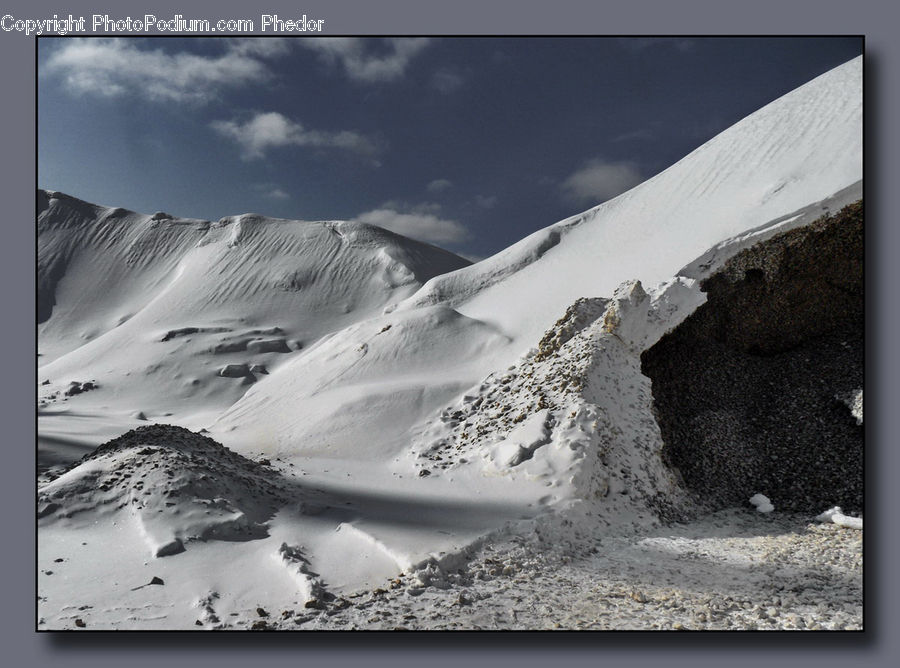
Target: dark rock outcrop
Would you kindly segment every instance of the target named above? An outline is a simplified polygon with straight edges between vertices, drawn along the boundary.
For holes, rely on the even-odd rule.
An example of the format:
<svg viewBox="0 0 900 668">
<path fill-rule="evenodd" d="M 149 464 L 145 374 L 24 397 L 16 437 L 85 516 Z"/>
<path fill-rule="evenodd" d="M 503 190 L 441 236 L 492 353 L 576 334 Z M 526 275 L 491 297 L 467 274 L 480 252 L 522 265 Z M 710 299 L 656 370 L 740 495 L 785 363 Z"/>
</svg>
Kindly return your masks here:
<svg viewBox="0 0 900 668">
<path fill-rule="evenodd" d="M 734 256 L 722 269 L 701 283 L 709 300 L 642 356 L 642 372 L 652 379 L 655 410 L 665 444 L 663 455 L 668 464 L 677 469 L 687 486 L 715 508 L 740 503 L 759 491 L 769 497 L 778 509 L 817 512 L 836 504 L 854 513 L 863 509 L 863 463 L 864 433 L 846 406 L 836 398 L 863 386 L 864 325 L 863 208 L 861 200 L 810 225 L 780 234 Z"/>
</svg>

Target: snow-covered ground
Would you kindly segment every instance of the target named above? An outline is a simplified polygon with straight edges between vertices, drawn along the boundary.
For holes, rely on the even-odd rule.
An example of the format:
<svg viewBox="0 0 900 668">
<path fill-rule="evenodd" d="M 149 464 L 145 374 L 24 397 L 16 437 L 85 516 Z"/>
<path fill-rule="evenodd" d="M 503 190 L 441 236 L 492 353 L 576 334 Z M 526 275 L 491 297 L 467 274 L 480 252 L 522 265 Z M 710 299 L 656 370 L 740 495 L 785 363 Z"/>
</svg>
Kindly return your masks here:
<svg viewBox="0 0 900 668">
<path fill-rule="evenodd" d="M 803 518 L 744 510 L 705 516 L 661 460 L 662 439 L 653 412 L 650 380 L 640 373 L 640 355 L 705 301 L 698 282 L 742 248 L 860 198 L 862 172 L 862 64 L 857 58 L 752 114 L 657 176 L 612 201 L 549 227 L 473 266 L 451 254 L 363 224 L 278 221 L 248 214 L 211 223 L 97 207 L 57 193 L 44 193 L 39 222 L 39 465 L 48 471 L 39 485 L 39 628 L 356 627 L 620 628 L 861 626 L 859 531 L 832 523 L 807 527 Z M 168 423 L 204 431 L 203 437 L 177 428 L 146 428 L 62 471 L 98 444 L 136 426 Z M 803 591 L 770 596 L 799 578 Z"/>
<path fill-rule="evenodd" d="M 275 611 L 266 618 L 248 609 L 223 621 L 230 628 L 252 628 L 254 624 L 281 629 L 571 629 L 594 630 L 654 629 L 665 630 L 804 630 L 858 630 L 862 628 L 862 533 L 809 522 L 809 517 L 786 515 L 760 519 L 743 510 L 730 510 L 650 531 L 602 534 L 576 552 L 562 553 L 537 534 L 483 546 L 462 571 L 444 576 L 417 573 L 392 580 L 380 588 L 366 590 L 317 610 L 297 606 Z"/>
</svg>

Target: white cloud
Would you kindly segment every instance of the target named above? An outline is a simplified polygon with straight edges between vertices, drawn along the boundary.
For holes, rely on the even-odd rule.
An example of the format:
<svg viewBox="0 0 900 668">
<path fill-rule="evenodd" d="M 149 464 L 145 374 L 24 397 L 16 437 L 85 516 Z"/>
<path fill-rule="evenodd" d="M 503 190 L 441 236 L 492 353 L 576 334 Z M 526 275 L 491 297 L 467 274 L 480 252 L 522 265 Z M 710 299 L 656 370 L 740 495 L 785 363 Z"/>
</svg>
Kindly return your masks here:
<svg viewBox="0 0 900 668">
<path fill-rule="evenodd" d="M 257 56 L 264 58 L 272 58 L 285 55 L 291 51 L 292 41 L 287 38 L 277 38 L 273 37 L 257 38 L 249 38 L 236 38 L 229 40 L 229 46 L 231 50 L 242 55 Z"/>
<path fill-rule="evenodd" d="M 250 187 L 264 197 L 268 197 L 270 199 L 290 199 L 291 197 L 290 193 L 283 189 L 276 183 L 255 183 Z"/>
<path fill-rule="evenodd" d="M 392 81 L 401 77 L 409 64 L 429 43 L 429 38 L 393 38 L 375 41 L 354 37 L 322 37 L 311 39 L 300 39 L 299 44 L 315 51 L 327 62 L 340 64 L 351 79 L 366 83 L 372 83 Z M 380 50 L 372 47 L 385 46 Z"/>
<path fill-rule="evenodd" d="M 378 146 L 371 139 L 352 131 L 339 131 L 335 132 L 306 129 L 303 125 L 288 118 L 277 112 L 257 113 L 243 124 L 237 121 L 215 121 L 210 125 L 219 133 L 235 141 L 243 148 L 245 159 L 262 158 L 267 150 L 280 147 L 293 146 L 320 148 L 334 148 L 346 150 L 370 157 L 378 153 Z"/>
<path fill-rule="evenodd" d="M 432 181 L 428 184 L 426 188 L 428 192 L 436 194 L 437 193 L 443 192 L 449 189 L 453 186 L 452 182 L 446 179 L 441 178 Z"/>
<path fill-rule="evenodd" d="M 271 80 L 272 74 L 260 57 L 284 54 L 285 45 L 279 43 L 263 46 L 259 43 L 271 41 L 255 39 L 227 41 L 224 54 L 204 55 L 192 53 L 168 53 L 161 49 L 142 49 L 130 40 L 114 39 L 68 39 L 47 59 L 44 70 L 49 75 L 59 75 L 68 89 L 76 93 L 113 97 L 129 93 L 154 101 L 205 104 L 217 98 L 221 90 Z"/>
<path fill-rule="evenodd" d="M 276 200 L 283 200 L 290 199 L 291 195 L 277 184 L 273 183 L 258 183 L 250 185 L 252 189 L 261 195 L 268 198 Z"/>
<path fill-rule="evenodd" d="M 497 204 L 498 200 L 498 196 L 491 196 L 477 195 L 475 199 L 477 205 L 483 208 L 487 209 L 492 208 Z"/>
<path fill-rule="evenodd" d="M 454 70 L 446 68 L 436 71 L 432 76 L 431 85 L 438 91 L 445 94 L 449 94 L 457 90 L 464 84 L 465 80 L 463 76 Z"/>
<path fill-rule="evenodd" d="M 634 164 L 626 162 L 607 162 L 597 159 L 590 161 L 583 167 L 572 174 L 564 180 L 560 186 L 565 200 L 575 204 L 599 204 L 624 192 L 642 182 L 644 178 Z"/>
<path fill-rule="evenodd" d="M 435 202 L 422 202 L 414 204 L 401 200 L 390 200 L 384 203 L 378 208 L 401 210 L 412 213 L 419 214 L 431 214 L 438 215 L 442 208 L 442 204 Z"/>
<path fill-rule="evenodd" d="M 459 223 L 453 220 L 439 218 L 434 212 L 440 207 L 431 204 L 421 205 L 406 212 L 398 211 L 393 203 L 387 203 L 380 208 L 363 213 L 356 217 L 357 221 L 378 226 L 414 239 L 430 243 L 453 243 L 461 241 L 468 237 L 468 231 Z"/>
</svg>

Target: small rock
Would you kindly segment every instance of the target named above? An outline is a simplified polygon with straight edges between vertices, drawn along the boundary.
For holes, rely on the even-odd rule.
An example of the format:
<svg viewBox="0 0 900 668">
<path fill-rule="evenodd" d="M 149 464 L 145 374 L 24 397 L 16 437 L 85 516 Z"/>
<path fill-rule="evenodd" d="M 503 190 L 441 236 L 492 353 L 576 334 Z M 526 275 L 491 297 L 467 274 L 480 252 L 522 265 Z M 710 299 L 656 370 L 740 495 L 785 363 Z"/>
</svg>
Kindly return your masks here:
<svg viewBox="0 0 900 668">
<path fill-rule="evenodd" d="M 262 607 L 258 607 L 256 610 L 258 616 L 263 617 L 268 617 L 269 613 L 264 609 Z"/>
<path fill-rule="evenodd" d="M 229 364 L 219 369 L 218 374 L 221 377 L 236 378 L 244 378 L 250 376 L 250 371 L 247 364 Z"/>
<path fill-rule="evenodd" d="M 151 585 L 165 585 L 164 581 L 160 578 L 156 576 L 154 576 L 149 583 Z"/>
<path fill-rule="evenodd" d="M 173 540 L 158 547 L 154 554 L 155 557 L 162 557 L 175 555 L 185 551 L 183 543 L 180 538 L 174 538 Z M 129 475 L 124 477 L 130 477 Z"/>
<path fill-rule="evenodd" d="M 77 618 L 74 622 L 76 627 L 82 628 L 86 628 L 86 624 L 81 618 Z"/>
<path fill-rule="evenodd" d="M 54 502 L 50 502 L 41 508 L 40 507 L 37 515 L 38 519 L 42 518 L 51 514 L 58 510 L 59 510 L 60 506 Z"/>
</svg>

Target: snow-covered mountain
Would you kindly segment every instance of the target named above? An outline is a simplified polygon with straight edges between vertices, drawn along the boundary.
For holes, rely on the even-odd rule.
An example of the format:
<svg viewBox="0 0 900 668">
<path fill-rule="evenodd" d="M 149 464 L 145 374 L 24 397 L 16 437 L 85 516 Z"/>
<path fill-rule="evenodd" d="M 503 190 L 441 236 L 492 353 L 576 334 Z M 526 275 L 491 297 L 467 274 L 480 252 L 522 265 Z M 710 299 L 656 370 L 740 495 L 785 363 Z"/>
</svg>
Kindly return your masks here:
<svg viewBox="0 0 900 668">
<path fill-rule="evenodd" d="M 641 371 L 641 355 L 705 303 L 700 284 L 739 252 L 862 197 L 862 62 L 859 58 L 823 75 L 744 119 L 657 176 L 609 202 L 540 231 L 472 266 L 450 254 L 371 227 L 347 223 L 303 223 L 243 216 L 212 223 L 100 208 L 54 193 L 39 194 L 40 382 L 39 436 L 50 452 L 59 443 L 95 444 L 145 420 L 202 428 L 231 451 L 225 473 L 215 473 L 216 446 L 186 433 L 140 430 L 41 486 L 40 552 L 47 568 L 59 551 L 80 576 L 49 582 L 53 601 L 83 600 L 94 606 L 100 627 L 220 626 L 224 609 L 242 615 L 266 600 L 269 607 L 324 606 L 344 592 L 381 583 L 403 570 L 427 584 L 465 562 L 467 550 L 499 532 L 535 530 L 560 549 L 608 527 L 624 530 L 691 515 L 697 504 L 662 459 L 663 439 L 654 414 L 651 382 Z M 146 589 L 143 608 L 131 602 L 131 588 L 109 585 L 88 589 L 100 576 L 141 586 L 154 575 L 177 587 Z M 178 461 L 195 461 L 201 485 L 176 476 Z M 66 627 L 72 615 L 48 603 L 45 613 L 55 627 Z M 269 493 L 252 459 L 272 467 Z M 104 573 L 103 546 L 122 545 Z M 67 550 L 75 536 L 92 536 L 86 550 Z M 248 502 L 252 488 L 271 498 Z"/>
<path fill-rule="evenodd" d="M 60 193 L 38 191 L 39 374 L 41 382 L 41 437 L 45 444 L 73 439 L 93 446 L 140 423 L 138 415 L 200 427 L 239 398 L 250 383 L 260 380 L 321 337 L 379 313 L 385 306 L 409 296 L 431 277 L 468 265 L 467 261 L 443 250 L 356 222 L 309 222 L 272 219 L 250 214 L 225 218 L 215 222 L 175 218 L 162 212 L 147 216 L 120 209 L 95 206 Z M 68 399 L 71 383 L 87 381 L 97 389 Z M 70 403 L 79 405 L 74 414 L 62 408 Z"/>
</svg>

